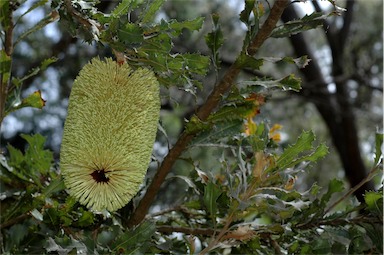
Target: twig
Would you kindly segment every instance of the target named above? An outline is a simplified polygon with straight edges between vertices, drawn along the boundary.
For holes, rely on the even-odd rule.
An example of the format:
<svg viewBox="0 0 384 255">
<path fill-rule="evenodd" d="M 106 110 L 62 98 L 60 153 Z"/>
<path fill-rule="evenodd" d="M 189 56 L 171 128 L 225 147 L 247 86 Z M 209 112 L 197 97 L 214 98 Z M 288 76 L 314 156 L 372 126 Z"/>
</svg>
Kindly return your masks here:
<svg viewBox="0 0 384 255">
<path fill-rule="evenodd" d="M 157 171 L 144 196 L 139 203 L 128 222 L 128 227 L 131 227 L 140 223 L 145 217 L 163 182 L 170 171 L 173 165 L 182 153 L 194 136 L 194 134 L 184 131 L 179 138 L 175 145 L 170 150 Z M 216 85 L 204 104 L 199 109 L 195 115 L 202 121 L 206 120 L 218 105 L 223 94 L 224 94 L 230 89 L 241 70 L 239 64 L 239 60 L 236 60 L 233 65 L 231 65 L 221 80 Z M 275 2 L 267 19 L 247 49 L 248 55 L 254 55 L 260 47 L 269 36 L 276 25 L 289 1 L 287 0 L 280 0 Z"/>
<path fill-rule="evenodd" d="M 83 17 L 83 15 L 75 9 L 72 5 L 72 4 L 71 0 L 64 0 L 65 5 L 67 10 L 71 15 L 73 17 L 81 24 L 87 28 L 88 29 L 92 29 L 92 28 L 95 24 L 96 26 L 100 31 L 102 28 L 103 27 L 95 22 L 93 23 L 89 20 Z"/>
<path fill-rule="evenodd" d="M 29 213 L 25 213 L 23 214 L 22 214 L 14 218 L 13 218 L 6 222 L 2 224 L 0 224 L 0 229 L 6 228 L 22 221 L 30 216 L 30 214 Z"/>
<path fill-rule="evenodd" d="M 380 164 L 379 164 L 372 168 L 367 176 L 355 186 L 351 189 L 343 196 L 334 203 L 326 210 L 325 209 L 324 215 L 326 215 L 328 213 L 337 206 L 337 205 L 350 196 L 361 187 L 366 183 L 367 183 L 375 176 L 376 172 L 379 168 Z"/>
<path fill-rule="evenodd" d="M 217 230 L 204 228 L 189 228 L 183 227 L 165 226 L 161 226 L 157 227 L 157 229 L 158 232 L 167 233 L 171 233 L 176 232 L 193 235 L 199 235 L 210 236 L 214 235 Z"/>
</svg>

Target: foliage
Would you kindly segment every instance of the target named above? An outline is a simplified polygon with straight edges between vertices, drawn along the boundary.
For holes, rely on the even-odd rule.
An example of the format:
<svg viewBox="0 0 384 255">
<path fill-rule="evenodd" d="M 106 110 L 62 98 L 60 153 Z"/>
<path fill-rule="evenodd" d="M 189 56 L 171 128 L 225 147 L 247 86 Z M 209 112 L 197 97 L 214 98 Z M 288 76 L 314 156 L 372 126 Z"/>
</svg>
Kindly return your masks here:
<svg viewBox="0 0 384 255">
<path fill-rule="evenodd" d="M 135 216 L 135 208 L 152 202 L 150 196 L 138 197 L 125 208 L 115 213 L 94 211 L 81 205 L 66 193 L 58 165 L 54 162 L 52 152 L 44 148 L 45 138 L 39 134 L 22 136 L 29 144 L 24 151 L 8 145 L 6 154 L 0 154 L 1 210 L 1 253 L 8 254 L 88 253 L 93 254 L 193 253 L 278 254 L 382 253 L 383 188 L 377 191 L 367 191 L 364 204 L 349 197 L 358 186 L 346 192 L 343 182 L 332 179 L 325 190 L 314 184 L 307 190 L 301 190 L 295 184 L 297 176 L 307 173 L 311 165 L 325 157 L 329 150 L 324 143 L 317 144 L 313 131 L 303 131 L 294 144 L 284 148 L 279 143 L 279 125 L 272 125 L 258 117 L 262 107 L 275 91 L 300 91 L 300 79 L 291 74 L 275 79 L 258 77 L 248 80 L 234 80 L 241 68 L 257 70 L 267 61 L 274 63 L 283 61 L 303 68 L 309 63 L 306 56 L 296 59 L 291 57 L 277 58 L 266 57 L 257 59 L 252 55 L 264 41 L 257 38 L 282 37 L 317 27 L 327 15 L 316 13 L 282 26 L 267 27 L 262 24 L 278 20 L 279 16 L 273 17 L 274 9 L 262 2 L 247 0 L 238 19 L 248 27 L 241 53 L 227 74 L 231 77 L 233 86 L 227 86 L 228 80 L 216 83 L 216 88 L 223 89 L 211 102 L 209 98 L 197 113 L 188 120 L 184 131 L 159 168 L 157 172 L 168 173 L 178 157 L 191 168 L 191 172 L 176 177 L 186 183 L 183 198 L 156 211 L 152 211 L 135 224 L 126 219 Z M 165 90 L 175 87 L 195 96 L 202 84 L 198 80 L 212 68 L 217 72 L 220 61 L 220 47 L 225 43 L 218 14 L 212 14 L 213 28 L 205 37 L 211 56 L 194 53 L 179 53 L 173 47 L 172 41 L 186 30 L 198 31 L 205 21 L 201 17 L 185 21 L 167 20 L 155 21 L 156 14 L 164 1 L 122 0 L 110 14 L 99 12 L 95 1 L 61 1 L 53 0 L 50 14 L 13 41 L 8 34 L 13 28 L 13 1 L 0 1 L 1 40 L 4 46 L 0 52 L 1 73 L 0 110 L 1 121 L 8 113 L 24 107 L 44 107 L 44 101 L 38 91 L 21 99 L 22 82 L 44 70 L 57 59 L 48 59 L 26 76 L 20 78 L 11 76 L 12 47 L 59 17 L 71 33 L 90 43 L 96 42 L 102 47 L 107 45 L 113 49 L 117 61 L 125 61 L 134 66 L 144 66 L 153 70 Z M 377 175 L 382 167 L 382 134 L 377 134 L 375 152 L 372 169 L 365 182 Z M 196 154 L 203 147 L 214 148 L 217 154 L 214 171 L 202 164 Z M 44 5 L 47 1 L 37 1 L 22 16 Z M 342 197 L 338 200 L 331 199 L 338 194 Z M 166 136 L 166 129 L 160 128 Z M 167 167 L 164 162 L 172 162 Z"/>
</svg>

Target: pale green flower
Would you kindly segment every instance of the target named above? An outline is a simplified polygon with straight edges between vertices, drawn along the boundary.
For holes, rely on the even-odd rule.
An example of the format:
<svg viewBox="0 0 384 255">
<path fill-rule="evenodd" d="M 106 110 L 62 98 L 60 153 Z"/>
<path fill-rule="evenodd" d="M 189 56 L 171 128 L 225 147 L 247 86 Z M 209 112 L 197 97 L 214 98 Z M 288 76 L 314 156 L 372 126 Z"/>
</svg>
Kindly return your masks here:
<svg viewBox="0 0 384 255">
<path fill-rule="evenodd" d="M 68 115 L 65 124 L 60 156 L 61 160 L 60 165 L 65 184 L 71 195 L 78 199 L 80 203 L 99 211 L 103 210 L 114 211 L 122 207 L 129 202 L 139 189 L 144 177 L 149 163 L 156 134 L 160 108 L 159 85 L 152 71 L 145 69 L 132 70 L 128 64 L 120 65 L 111 59 L 107 58 L 105 62 L 95 58 L 89 63 L 85 65 L 74 82 L 69 102 Z"/>
</svg>

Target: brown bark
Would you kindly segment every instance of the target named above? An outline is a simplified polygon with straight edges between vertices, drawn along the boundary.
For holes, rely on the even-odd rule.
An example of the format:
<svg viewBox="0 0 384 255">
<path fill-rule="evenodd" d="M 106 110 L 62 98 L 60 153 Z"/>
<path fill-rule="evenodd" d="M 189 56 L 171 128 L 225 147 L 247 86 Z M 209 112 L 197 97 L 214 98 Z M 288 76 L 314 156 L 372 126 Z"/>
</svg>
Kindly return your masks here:
<svg viewBox="0 0 384 255">
<path fill-rule="evenodd" d="M 144 196 L 131 216 L 127 224 L 131 227 L 140 223 L 144 218 L 147 213 L 161 186 L 172 167 L 175 162 L 187 146 L 194 136 L 195 135 L 184 131 L 181 135 L 176 143 L 165 158 L 157 171 Z M 202 121 L 206 120 L 218 105 L 223 94 L 225 94 L 231 87 L 235 79 L 241 70 L 241 66 L 239 66 L 238 61 L 236 61 L 228 70 L 220 81 L 216 85 L 204 104 L 199 109 L 195 115 Z M 287 5 L 288 1 L 286 0 L 281 0 L 275 2 L 267 19 L 247 49 L 248 55 L 254 55 L 260 47 L 269 36 L 280 18 L 283 11 Z"/>
</svg>

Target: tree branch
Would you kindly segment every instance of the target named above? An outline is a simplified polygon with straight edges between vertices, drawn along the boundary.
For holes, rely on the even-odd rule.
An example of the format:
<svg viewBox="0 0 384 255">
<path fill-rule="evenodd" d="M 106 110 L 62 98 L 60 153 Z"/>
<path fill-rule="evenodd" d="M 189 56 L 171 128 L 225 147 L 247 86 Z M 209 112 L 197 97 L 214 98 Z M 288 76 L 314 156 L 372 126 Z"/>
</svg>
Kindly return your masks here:
<svg viewBox="0 0 384 255">
<path fill-rule="evenodd" d="M 145 217 L 162 184 L 175 162 L 182 153 L 194 136 L 194 134 L 184 131 L 181 135 L 176 143 L 165 158 L 157 171 L 144 196 L 139 203 L 138 206 L 131 216 L 127 224 L 130 227 L 139 224 Z M 241 69 L 238 63 L 239 61 L 239 57 L 231 67 L 227 71 L 222 79 L 216 85 L 204 104 L 199 109 L 196 114 L 199 119 L 203 121 L 207 119 L 220 102 L 222 95 L 226 93 L 232 86 L 236 77 L 240 73 Z M 249 55 L 254 55 L 260 47 L 269 36 L 279 20 L 282 13 L 289 2 L 288 0 L 280 0 L 275 2 L 267 19 L 247 49 Z"/>
<path fill-rule="evenodd" d="M 177 232 L 192 235 L 199 235 L 210 236 L 214 235 L 217 231 L 221 231 L 219 230 L 210 229 L 204 228 L 190 228 L 184 227 L 164 226 L 160 226 L 156 228 L 158 232 L 167 233 L 172 233 Z"/>
</svg>

